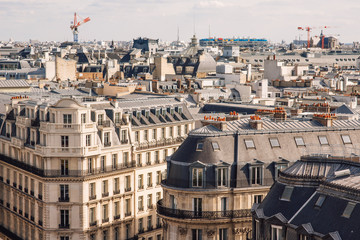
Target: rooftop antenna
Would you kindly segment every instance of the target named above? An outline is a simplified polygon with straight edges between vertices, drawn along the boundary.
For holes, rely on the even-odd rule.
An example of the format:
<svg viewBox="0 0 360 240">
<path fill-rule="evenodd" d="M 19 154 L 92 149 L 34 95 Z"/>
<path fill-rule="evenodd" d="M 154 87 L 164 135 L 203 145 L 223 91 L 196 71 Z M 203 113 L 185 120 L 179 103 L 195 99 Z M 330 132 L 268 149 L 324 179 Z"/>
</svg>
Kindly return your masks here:
<svg viewBox="0 0 360 240">
<path fill-rule="evenodd" d="M 211 37 L 210 24 L 209 25 L 209 40 Z"/>
<path fill-rule="evenodd" d="M 179 39 L 179 26 L 177 26 L 177 42 L 179 43 L 180 42 Z"/>
<path fill-rule="evenodd" d="M 196 35 L 195 26 L 195 12 L 193 15 L 193 35 L 195 36 Z"/>
</svg>

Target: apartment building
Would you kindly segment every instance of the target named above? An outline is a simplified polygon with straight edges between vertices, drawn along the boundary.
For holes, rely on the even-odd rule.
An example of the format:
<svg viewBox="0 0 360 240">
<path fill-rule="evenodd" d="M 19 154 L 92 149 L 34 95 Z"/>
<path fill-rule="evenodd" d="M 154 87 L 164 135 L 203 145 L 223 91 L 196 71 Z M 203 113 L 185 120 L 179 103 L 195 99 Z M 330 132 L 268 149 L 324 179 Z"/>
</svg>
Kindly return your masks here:
<svg viewBox="0 0 360 240">
<path fill-rule="evenodd" d="M 311 121 L 274 121 L 266 118 L 238 119 L 232 115 L 218 121 L 209 120 L 203 121 L 204 127 L 192 131 L 176 152 L 167 159 L 167 177 L 162 184 L 164 195 L 157 205 L 157 212 L 164 222 L 164 239 L 169 240 L 176 239 L 191 240 L 226 240 L 230 239 L 241 240 L 253 239 L 253 228 L 251 208 L 256 203 L 261 203 L 273 184 L 278 178 L 280 172 L 290 166 L 302 156 L 317 154 L 353 157 L 360 154 L 360 120 L 335 120 L 327 116 L 315 118 Z M 268 204 L 267 208 L 272 208 L 272 204 Z M 268 235 L 263 239 L 269 239 Z"/>
<path fill-rule="evenodd" d="M 66 98 L 55 102 L 43 101 L 34 101 L 19 97 L 13 99 L 11 104 L 6 106 L 7 112 L 1 121 L 0 140 L 0 229 L 0 237 L 14 239 L 54 239 L 58 240 L 81 239 L 126 239 L 141 238 L 155 240 L 162 238 L 161 221 L 156 216 L 154 205 L 162 196 L 161 182 L 166 168 L 165 157 L 172 154 L 186 137 L 188 132 L 194 128 L 194 121 L 184 104 L 172 98 L 155 98 L 124 100 L 106 100 L 100 97 L 90 98 Z"/>
</svg>

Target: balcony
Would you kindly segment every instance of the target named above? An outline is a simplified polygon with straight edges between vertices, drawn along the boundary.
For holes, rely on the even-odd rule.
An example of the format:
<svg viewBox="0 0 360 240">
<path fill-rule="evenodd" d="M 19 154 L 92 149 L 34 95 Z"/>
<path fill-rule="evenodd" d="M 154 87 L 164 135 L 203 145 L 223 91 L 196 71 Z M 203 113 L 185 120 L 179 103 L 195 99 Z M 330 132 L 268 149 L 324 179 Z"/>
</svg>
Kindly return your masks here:
<svg viewBox="0 0 360 240">
<path fill-rule="evenodd" d="M 6 207 L 9 208 L 10 208 L 10 203 L 6 203 Z"/>
<path fill-rule="evenodd" d="M 147 229 L 147 231 L 152 231 L 153 230 L 153 226 L 149 226 Z"/>
<path fill-rule="evenodd" d="M 99 129 L 108 128 L 111 126 L 110 121 L 111 120 L 104 120 L 106 121 L 98 122 L 98 127 Z"/>
<path fill-rule="evenodd" d="M 43 224 L 44 223 L 40 220 L 39 219 L 38 223 L 41 227 Z"/>
<path fill-rule="evenodd" d="M 95 123 L 77 124 L 70 124 L 56 123 L 44 122 L 40 122 L 40 131 L 44 131 L 50 133 L 62 133 L 67 134 L 65 133 L 83 132 L 87 132 L 95 127 Z"/>
<path fill-rule="evenodd" d="M 28 213 L 25 212 L 24 216 L 25 214 L 25 218 L 28 218 L 29 217 Z"/>
<path fill-rule="evenodd" d="M 104 147 L 111 147 L 111 142 L 105 142 L 104 145 Z"/>
<path fill-rule="evenodd" d="M 131 191 L 131 187 L 126 187 L 125 190 L 125 192 L 130 192 Z"/>
<path fill-rule="evenodd" d="M 140 228 L 142 229 L 139 229 L 138 233 L 139 231 L 139 234 L 144 233 L 144 228 Z"/>
<path fill-rule="evenodd" d="M 131 216 L 131 212 L 126 212 L 125 215 L 125 217 L 127 217 Z"/>
<path fill-rule="evenodd" d="M 97 221 L 92 221 L 94 222 L 90 222 L 89 226 L 90 224 L 90 227 L 96 226 L 97 225 Z"/>
<path fill-rule="evenodd" d="M 6 181 L 7 184 L 10 184 L 10 180 L 8 178 Z"/>
<path fill-rule="evenodd" d="M 139 212 L 144 211 L 144 207 L 142 206 L 143 207 L 138 207 L 138 210 Z"/>
<path fill-rule="evenodd" d="M 34 218 L 35 220 L 34 216 L 30 216 L 30 220 L 34 222 Z"/>
<path fill-rule="evenodd" d="M 104 218 L 106 219 L 102 219 L 102 223 L 106 223 L 109 222 L 109 218 Z"/>
<path fill-rule="evenodd" d="M 22 215 L 23 213 L 23 212 L 20 208 L 19 210 L 19 214 Z"/>
<path fill-rule="evenodd" d="M 156 225 L 156 229 L 158 229 L 162 227 L 163 226 L 159 223 L 157 224 Z"/>
<path fill-rule="evenodd" d="M 139 190 L 144 189 L 144 185 L 142 185 L 138 187 Z"/>
<path fill-rule="evenodd" d="M 67 196 L 65 197 L 59 197 L 58 201 L 61 202 L 69 202 L 69 197 Z"/>
<path fill-rule="evenodd" d="M 160 215 L 181 219 L 206 219 L 211 220 L 218 219 L 222 219 L 245 218 L 250 218 L 252 217 L 250 209 L 235 210 L 217 211 L 194 211 L 186 210 L 174 209 L 168 208 L 163 206 L 162 200 L 160 200 L 157 204 L 157 213 Z"/>
<path fill-rule="evenodd" d="M 151 165 L 151 161 L 147 161 L 146 164 L 147 165 Z"/>
<path fill-rule="evenodd" d="M 23 189 L 21 184 L 20 186 L 19 184 L 19 189 L 22 190 Z"/>
<path fill-rule="evenodd" d="M 30 193 L 30 195 L 34 196 L 34 191 L 31 190 Z"/>
<path fill-rule="evenodd" d="M 70 227 L 70 225 L 68 224 L 59 224 L 59 228 L 62 229 L 69 229 Z"/>
<path fill-rule="evenodd" d="M 120 215 L 116 215 L 115 217 L 114 215 L 114 220 L 120 219 Z"/>
<path fill-rule="evenodd" d="M 28 188 L 24 188 L 24 192 L 28 193 Z"/>
<path fill-rule="evenodd" d="M 113 193 L 114 195 L 119 194 L 120 194 L 120 190 L 114 190 Z"/>
<path fill-rule="evenodd" d="M 105 192 L 107 193 L 102 193 L 102 197 L 108 197 L 109 196 L 109 192 Z"/>
<path fill-rule="evenodd" d="M 184 138 L 182 137 L 176 137 L 178 138 L 164 139 L 156 141 L 152 141 L 144 143 L 141 143 L 136 146 L 136 149 L 139 150 L 143 150 L 151 148 L 155 148 L 180 144 L 184 141 Z"/>
<path fill-rule="evenodd" d="M 21 148 L 25 147 L 24 146 L 24 142 L 25 144 L 24 140 L 21 139 L 17 137 L 12 137 L 11 139 L 11 143 L 15 146 Z"/>
<path fill-rule="evenodd" d="M 128 144 L 129 142 L 129 140 L 127 139 L 123 139 L 122 141 L 121 139 L 121 144 Z"/>
<path fill-rule="evenodd" d="M 38 199 L 42 200 L 43 198 L 44 197 L 40 194 L 38 194 Z"/>
<path fill-rule="evenodd" d="M 17 207 L 14 206 L 13 209 L 14 212 L 17 212 Z"/>
<path fill-rule="evenodd" d="M 89 196 L 89 200 L 94 200 L 98 197 L 95 195 L 91 195 L 93 196 Z"/>
<path fill-rule="evenodd" d="M 13 182 L 13 187 L 17 188 L 15 187 L 17 187 L 17 183 Z"/>
</svg>

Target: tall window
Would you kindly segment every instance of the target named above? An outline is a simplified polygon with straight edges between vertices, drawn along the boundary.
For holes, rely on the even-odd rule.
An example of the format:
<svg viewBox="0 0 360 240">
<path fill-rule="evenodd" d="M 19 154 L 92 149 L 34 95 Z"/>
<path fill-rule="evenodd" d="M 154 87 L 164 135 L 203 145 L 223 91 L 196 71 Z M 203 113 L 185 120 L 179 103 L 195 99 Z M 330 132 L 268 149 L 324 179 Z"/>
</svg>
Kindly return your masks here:
<svg viewBox="0 0 360 240">
<path fill-rule="evenodd" d="M 144 130 L 144 141 L 147 141 L 148 139 L 148 130 Z"/>
<path fill-rule="evenodd" d="M 112 154 L 112 165 L 113 169 L 116 169 L 117 167 L 117 161 L 118 155 L 116 154 Z"/>
<path fill-rule="evenodd" d="M 139 189 L 143 189 L 143 175 L 142 174 L 138 176 L 138 187 Z"/>
<path fill-rule="evenodd" d="M 69 201 L 69 185 L 61 184 L 60 187 L 60 197 L 59 201 Z"/>
<path fill-rule="evenodd" d="M 114 202 L 114 217 L 116 218 L 120 217 L 120 202 L 118 201 L 116 202 Z"/>
<path fill-rule="evenodd" d="M 106 196 L 108 196 L 109 192 L 108 194 L 108 180 L 104 180 L 103 182 L 102 180 L 102 193 L 103 197 Z"/>
<path fill-rule="evenodd" d="M 69 227 L 69 210 L 60 210 L 60 226 L 63 227 Z"/>
<path fill-rule="evenodd" d="M 203 185 L 203 169 L 201 168 L 193 168 L 192 171 L 192 186 L 195 187 L 202 187 Z"/>
<path fill-rule="evenodd" d="M 68 160 L 61 160 L 61 170 L 60 168 L 61 172 L 61 175 L 68 175 L 69 173 L 69 171 Z"/>
<path fill-rule="evenodd" d="M 152 228 L 152 215 L 150 215 L 149 217 L 148 215 L 147 222 L 147 226 L 148 230 L 151 230 Z"/>
<path fill-rule="evenodd" d="M 202 240 L 202 229 L 192 229 L 192 240 Z"/>
<path fill-rule="evenodd" d="M 104 115 L 103 114 L 99 114 L 98 117 L 98 124 L 101 125 L 103 124 L 104 119 Z"/>
<path fill-rule="evenodd" d="M 114 194 L 116 194 L 120 193 L 119 178 L 115 178 L 114 181 Z"/>
<path fill-rule="evenodd" d="M 120 113 L 118 112 L 116 113 L 115 114 L 115 123 L 120 123 Z"/>
<path fill-rule="evenodd" d="M 157 171 L 156 174 L 156 185 L 159 185 L 160 184 L 162 180 L 162 176 L 161 171 Z"/>
<path fill-rule="evenodd" d="M 147 197 L 147 206 L 150 210 L 152 207 L 152 194 L 148 194 Z"/>
<path fill-rule="evenodd" d="M 160 159 L 159 158 L 159 151 L 155 151 L 155 163 L 159 163 Z"/>
<path fill-rule="evenodd" d="M 200 198 L 193 198 L 193 203 L 194 215 L 195 217 L 199 217 L 202 216 L 202 199 Z"/>
<path fill-rule="evenodd" d="M 96 187 L 95 183 L 94 181 L 94 183 L 90 183 L 89 186 L 89 195 L 91 198 L 95 198 L 96 196 L 96 190 L 95 185 Z"/>
<path fill-rule="evenodd" d="M 149 165 L 151 164 L 151 157 L 150 152 L 147 152 L 146 155 L 146 164 Z"/>
<path fill-rule="evenodd" d="M 127 141 L 127 130 L 122 130 L 121 133 L 121 140 L 123 143 Z"/>
<path fill-rule="evenodd" d="M 101 171 L 105 171 L 106 161 L 106 156 L 101 156 Z"/>
<path fill-rule="evenodd" d="M 139 232 L 143 232 L 144 231 L 143 222 L 143 218 L 139 218 L 138 222 L 138 226 Z"/>
<path fill-rule="evenodd" d="M 126 216 L 130 216 L 131 214 L 131 203 L 129 198 L 127 199 L 125 199 L 125 214 Z"/>
<path fill-rule="evenodd" d="M 226 197 L 222 197 L 221 200 L 221 210 L 223 213 L 224 215 L 226 212 L 228 207 L 227 204 L 228 206 L 227 199 Z"/>
<path fill-rule="evenodd" d="M 153 139 L 157 140 L 157 129 L 153 129 Z"/>
<path fill-rule="evenodd" d="M 102 213 L 103 219 L 102 217 L 102 222 L 108 222 L 109 218 L 108 217 L 108 206 L 106 203 L 105 205 L 103 205 L 102 209 L 103 209 Z"/>
<path fill-rule="evenodd" d="M 91 146 L 91 135 L 89 134 L 87 135 L 86 136 L 86 146 Z"/>
<path fill-rule="evenodd" d="M 90 208 L 89 219 L 90 225 L 93 225 L 95 223 L 96 219 L 96 208 L 94 207 L 92 208 Z"/>
<path fill-rule="evenodd" d="M 143 211 L 144 209 L 143 196 L 139 196 L 138 199 L 138 209 L 139 211 Z"/>
<path fill-rule="evenodd" d="M 228 240 L 228 229 L 224 228 L 220 229 L 219 230 L 219 240 Z"/>
<path fill-rule="evenodd" d="M 250 171 L 251 184 L 256 184 L 261 185 L 262 183 L 262 166 L 251 166 Z"/>
<path fill-rule="evenodd" d="M 92 158 L 88 158 L 88 173 L 92 173 L 93 171 L 93 159 Z"/>
<path fill-rule="evenodd" d="M 135 142 L 139 142 L 139 131 L 136 131 L 135 134 Z"/>
<path fill-rule="evenodd" d="M 110 145 L 110 132 L 105 132 L 104 135 L 104 145 L 106 146 Z"/>
<path fill-rule="evenodd" d="M 271 240 L 283 240 L 282 231 L 282 227 L 280 226 L 271 225 Z"/>
<path fill-rule="evenodd" d="M 131 191 L 131 180 L 130 176 L 125 176 L 125 191 Z"/>
<path fill-rule="evenodd" d="M 82 114 L 81 115 L 81 123 L 86 123 L 86 114 L 84 113 Z"/>
<path fill-rule="evenodd" d="M 148 187 L 152 187 L 152 173 L 148 173 L 147 176 L 147 183 Z"/>
<path fill-rule="evenodd" d="M 72 115 L 70 114 L 64 114 L 63 117 L 64 128 L 71 128 L 72 119 Z"/>
<path fill-rule="evenodd" d="M 69 136 L 61 136 L 61 147 L 64 148 L 70 147 L 69 146 Z"/>
<path fill-rule="evenodd" d="M 165 128 L 162 128 L 161 131 L 161 136 L 164 140 L 166 136 Z"/>
<path fill-rule="evenodd" d="M 217 180 L 218 186 L 227 186 L 228 184 L 228 169 L 226 168 L 221 168 L 217 169 Z"/>
<path fill-rule="evenodd" d="M 128 166 L 129 165 L 128 156 L 128 152 L 124 152 L 123 155 L 123 161 L 125 166 Z"/>
<path fill-rule="evenodd" d="M 156 195 L 156 202 L 158 202 L 161 198 L 161 192 L 157 192 Z"/>
</svg>

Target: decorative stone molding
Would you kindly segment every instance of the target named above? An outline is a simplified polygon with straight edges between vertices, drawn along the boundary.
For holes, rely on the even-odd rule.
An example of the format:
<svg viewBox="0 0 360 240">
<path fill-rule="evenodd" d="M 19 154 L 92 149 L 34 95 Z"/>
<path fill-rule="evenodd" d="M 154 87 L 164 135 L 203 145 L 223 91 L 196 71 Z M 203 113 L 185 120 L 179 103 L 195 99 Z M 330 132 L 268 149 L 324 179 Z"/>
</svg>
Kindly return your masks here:
<svg viewBox="0 0 360 240">
<path fill-rule="evenodd" d="M 233 232 L 235 235 L 239 235 L 245 233 L 251 232 L 251 229 L 249 228 L 244 227 L 240 228 L 235 228 L 234 227 Z"/>
<path fill-rule="evenodd" d="M 187 230 L 189 229 L 182 227 L 180 227 L 178 228 L 180 235 L 186 235 L 187 234 Z"/>
<path fill-rule="evenodd" d="M 207 237 L 214 237 L 216 233 L 215 229 L 208 229 L 207 232 Z"/>
</svg>

